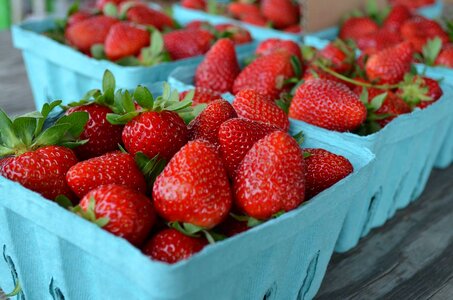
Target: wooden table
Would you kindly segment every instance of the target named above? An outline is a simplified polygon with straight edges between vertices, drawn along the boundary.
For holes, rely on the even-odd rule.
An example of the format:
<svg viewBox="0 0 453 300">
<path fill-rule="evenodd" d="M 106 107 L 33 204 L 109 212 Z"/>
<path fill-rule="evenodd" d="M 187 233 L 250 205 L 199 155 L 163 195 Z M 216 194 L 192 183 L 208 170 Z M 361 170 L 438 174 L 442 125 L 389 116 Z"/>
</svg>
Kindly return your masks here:
<svg viewBox="0 0 453 300">
<path fill-rule="evenodd" d="M 347 253 L 334 255 L 323 283 L 318 295 L 320 299 L 453 299 L 453 166 L 445 170 L 434 170 L 426 189 L 420 200 L 400 212 L 380 229 L 375 230 L 354 249 Z M 13 115 L 33 110 L 32 96 L 21 57 L 20 52 L 12 48 L 9 32 L 0 32 L 0 107 Z"/>
</svg>

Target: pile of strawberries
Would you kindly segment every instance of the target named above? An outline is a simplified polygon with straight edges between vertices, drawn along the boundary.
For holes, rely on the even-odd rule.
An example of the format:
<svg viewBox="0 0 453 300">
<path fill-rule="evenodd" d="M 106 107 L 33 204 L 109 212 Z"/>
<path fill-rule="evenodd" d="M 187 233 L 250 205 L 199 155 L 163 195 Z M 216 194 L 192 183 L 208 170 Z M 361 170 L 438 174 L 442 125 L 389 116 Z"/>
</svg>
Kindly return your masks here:
<svg viewBox="0 0 453 300">
<path fill-rule="evenodd" d="M 392 7 L 387 11 L 369 10 L 365 13 L 355 13 L 353 17 L 347 18 L 341 26 L 339 36 L 342 40 L 350 40 L 354 41 L 359 49 L 364 53 L 369 55 L 381 50 L 394 46 L 403 41 L 409 42 L 417 55 L 414 57 L 415 61 L 424 63 L 428 65 L 437 65 L 453 67 L 453 23 L 446 21 L 442 24 L 435 20 L 428 19 L 422 16 L 418 15 L 406 5 L 399 4 Z"/>
<path fill-rule="evenodd" d="M 210 0 L 182 0 L 181 5 L 186 8 L 193 9 L 203 10 L 213 14 L 222 14 L 256 26 L 273 28 L 287 32 L 294 33 L 300 33 L 302 29 L 300 25 L 300 7 L 297 1 L 291 0 L 261 0 L 255 1 L 243 0 L 233 1 L 227 4 L 220 4 Z"/>
<path fill-rule="evenodd" d="M 77 3 L 69 9 L 67 19 L 62 21 L 58 20 L 58 27 L 44 34 L 50 37 L 67 44 L 88 55 L 98 59 L 107 59 L 122 65 L 133 66 L 141 65 L 150 66 L 163 62 L 188 58 L 206 53 L 217 39 L 224 37 L 232 39 L 236 44 L 252 42 L 251 34 L 246 30 L 236 25 L 228 24 L 222 24 L 215 26 L 205 23 L 196 26 L 190 26 L 186 28 L 182 28 L 170 17 L 163 12 L 149 7 L 146 3 L 138 1 L 106 1 L 98 0 L 96 10 L 79 10 Z"/>
<path fill-rule="evenodd" d="M 195 90 L 194 103 L 208 103 L 221 93 L 230 92 L 237 96 L 234 105 L 238 106 L 244 89 L 252 89 L 258 91 L 266 97 L 269 101 L 242 101 L 240 115 L 258 121 L 271 120 L 274 125 L 287 130 L 286 112 L 292 118 L 300 120 L 328 129 L 342 132 L 349 131 L 364 135 L 370 134 L 379 130 L 399 115 L 408 113 L 417 108 L 422 109 L 437 101 L 442 95 L 442 91 L 437 81 L 415 73 L 412 67 L 413 48 L 409 42 L 402 42 L 370 55 L 362 55 L 357 58 L 354 47 L 340 40 L 332 42 L 320 51 L 306 46 L 301 48 L 296 42 L 277 39 L 268 39 L 258 45 L 254 57 L 247 61 L 248 65 L 241 69 L 231 41 L 224 39 L 217 42 L 206 55 L 204 61 L 198 66 L 194 78 Z"/>
<path fill-rule="evenodd" d="M 156 97 L 145 87 L 139 86 L 133 91 L 115 90 L 115 80 L 110 72 L 106 70 L 101 90 L 90 90 L 80 102 L 64 106 L 65 111 L 57 115 L 53 111 L 61 105 L 61 101 L 45 104 L 41 111 L 11 119 L 0 109 L 0 175 L 17 182 L 51 200 L 55 200 L 64 207 L 115 235 L 124 238 L 153 259 L 173 263 L 189 257 L 207 245 L 234 235 L 298 207 L 302 202 L 311 198 L 353 172 L 352 164 L 345 158 L 322 149 L 302 149 L 299 144 L 302 136 L 291 137 L 288 133 L 288 118 L 278 106 L 268 110 L 272 102 L 268 97 L 251 88 L 238 91 L 232 105 L 219 97 L 209 103 L 192 107 L 193 90 L 182 97 L 166 83 L 162 95 Z M 218 42 L 231 44 L 231 40 L 225 39 Z"/>
</svg>

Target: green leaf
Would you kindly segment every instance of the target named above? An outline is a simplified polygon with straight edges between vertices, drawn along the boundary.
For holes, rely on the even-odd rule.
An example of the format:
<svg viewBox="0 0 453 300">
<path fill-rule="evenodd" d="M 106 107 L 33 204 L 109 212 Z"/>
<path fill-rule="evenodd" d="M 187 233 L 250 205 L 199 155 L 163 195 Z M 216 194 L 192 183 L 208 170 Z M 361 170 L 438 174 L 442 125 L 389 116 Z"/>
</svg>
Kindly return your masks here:
<svg viewBox="0 0 453 300">
<path fill-rule="evenodd" d="M 116 82 L 115 84 L 115 79 L 111 71 L 107 70 L 106 69 L 103 76 L 102 87 L 103 93 L 105 96 L 107 101 L 111 100 L 112 104 L 113 103 L 115 88 Z"/>
<path fill-rule="evenodd" d="M 7 147 L 8 148 L 14 148 L 22 142 L 16 137 L 12 121 L 10 119 L 2 109 L 0 109 L 0 137 L 3 142 L 3 145 Z"/>
<path fill-rule="evenodd" d="M 137 152 L 135 156 L 135 160 L 137 165 L 146 178 L 148 183 L 152 185 L 159 174 L 162 172 L 166 165 L 166 161 L 164 159 L 160 159 L 159 155 L 157 155 L 151 159 L 143 153 L 141 152 Z"/>
<path fill-rule="evenodd" d="M 60 146 L 63 146 L 68 148 L 73 149 L 82 145 L 86 144 L 89 140 L 87 139 L 83 140 L 73 141 L 64 141 L 59 143 Z"/>
<path fill-rule="evenodd" d="M 139 115 L 139 112 L 133 111 L 134 112 L 129 112 L 123 115 L 113 114 L 107 114 L 106 118 L 111 124 L 116 125 L 126 124 L 127 123 L 134 118 Z"/>
<path fill-rule="evenodd" d="M 291 58 L 291 64 L 293 68 L 295 75 L 297 79 L 301 77 L 302 73 L 302 68 L 301 63 L 298 57 L 294 55 L 292 55 Z"/>
<path fill-rule="evenodd" d="M 90 52 L 93 58 L 100 60 L 106 59 L 107 58 L 106 56 L 105 49 L 103 44 L 95 44 L 91 46 Z"/>
<path fill-rule="evenodd" d="M 108 217 L 103 217 L 105 218 L 100 218 L 96 219 L 93 223 L 97 225 L 101 228 L 102 228 L 108 224 L 110 220 Z"/>
<path fill-rule="evenodd" d="M 83 131 L 89 119 L 89 114 L 86 112 L 74 112 L 68 115 L 65 115 L 58 119 L 55 124 L 57 125 L 60 124 L 69 124 L 70 126 L 67 132 L 72 136 L 70 137 L 74 139 L 78 138 Z"/>
<path fill-rule="evenodd" d="M 10 148 L 0 145 L 0 157 L 4 157 L 9 155 L 13 155 L 15 153 L 14 149 Z"/>
<path fill-rule="evenodd" d="M 140 60 L 139 60 L 134 56 L 129 56 L 122 58 L 116 61 L 115 63 L 122 66 L 140 66 L 141 64 Z"/>
<path fill-rule="evenodd" d="M 164 49 L 164 42 L 162 34 L 157 30 L 154 30 L 151 35 L 151 46 L 150 44 L 151 54 L 154 56 L 156 56 L 160 54 Z"/>
<path fill-rule="evenodd" d="M 209 14 L 213 14 L 214 15 L 218 14 L 217 3 L 217 1 L 215 0 L 207 0 L 206 10 Z"/>
<path fill-rule="evenodd" d="M 373 111 L 377 111 L 381 107 L 387 96 L 387 93 L 383 93 L 383 94 L 378 95 L 372 99 L 370 103 L 370 107 L 371 107 Z"/>
<path fill-rule="evenodd" d="M 66 16 L 68 17 L 79 11 L 80 2 L 81 1 L 77 0 L 73 2 L 69 7 L 67 11 L 67 12 Z"/>
<path fill-rule="evenodd" d="M 368 106 L 369 102 L 368 100 L 369 96 L 368 89 L 364 87 L 362 87 L 362 91 L 360 95 L 360 99 L 362 103 L 366 106 Z"/>
<path fill-rule="evenodd" d="M 192 101 L 190 100 L 185 100 L 187 101 L 183 101 L 177 102 L 167 107 L 165 107 L 166 110 L 173 111 L 177 112 L 179 110 L 190 107 L 192 103 Z"/>
<path fill-rule="evenodd" d="M 146 87 L 139 85 L 135 90 L 133 96 L 133 97 L 141 107 L 150 109 L 152 108 L 154 103 L 154 99 L 152 94 Z"/>
<path fill-rule="evenodd" d="M 119 17 L 121 20 L 125 20 L 127 17 L 127 11 L 132 7 L 136 5 L 136 2 L 134 1 L 128 1 L 124 3 L 119 7 L 121 8 L 119 13 Z"/>
<path fill-rule="evenodd" d="M 42 129 L 46 119 L 53 110 L 60 105 L 61 105 L 62 101 L 61 100 L 57 100 L 50 103 L 45 103 L 42 108 L 41 111 L 42 118 L 38 119 L 38 123 L 34 134 L 35 137 L 41 134 Z"/>
<path fill-rule="evenodd" d="M 299 145 L 302 145 L 305 139 L 303 131 L 301 131 L 299 132 L 292 137 L 296 140 Z"/>
<path fill-rule="evenodd" d="M 199 104 L 193 107 L 192 108 L 190 111 L 186 112 L 184 110 L 180 110 L 178 111 L 178 115 L 184 120 L 185 124 L 188 124 L 200 114 L 207 106 L 206 102 L 201 104 Z"/>
<path fill-rule="evenodd" d="M 71 127 L 72 125 L 68 123 L 63 123 L 65 124 L 59 124 L 48 128 L 38 136 L 32 145 L 33 148 L 41 146 L 54 145 L 58 143 L 65 135 Z"/>
<path fill-rule="evenodd" d="M 205 229 L 203 228 L 192 224 L 186 223 L 184 223 L 180 224 L 179 222 L 175 221 L 176 222 L 171 222 L 167 225 L 170 225 L 168 226 L 175 229 L 184 234 L 188 236 L 195 237 L 199 237 L 199 233 L 203 231 Z"/>
<path fill-rule="evenodd" d="M 117 7 L 113 3 L 109 2 L 108 3 L 104 5 L 103 9 L 103 13 L 104 15 L 112 17 L 117 18 L 119 15 Z"/>
<path fill-rule="evenodd" d="M 433 66 L 437 57 L 441 50 L 442 46 L 442 40 L 438 37 L 433 38 L 435 39 L 429 39 L 425 45 L 423 46 L 422 51 L 423 57 L 425 61 L 424 61 L 427 65 L 432 66 Z"/>
<path fill-rule="evenodd" d="M 304 159 L 310 157 L 311 155 L 311 153 L 304 151 L 303 154 Z"/>
<path fill-rule="evenodd" d="M 13 122 L 13 126 L 15 133 L 15 134 L 23 143 L 27 147 L 31 145 L 32 143 L 37 124 L 37 119 L 32 117 L 24 117 L 23 116 L 16 118 Z"/>
<path fill-rule="evenodd" d="M 183 101 L 192 101 L 194 97 L 195 93 L 195 90 L 193 89 L 189 91 L 188 91 L 182 100 Z"/>
<path fill-rule="evenodd" d="M 64 195 L 60 195 L 55 198 L 55 202 L 62 207 L 66 209 L 69 209 L 73 207 L 73 205 L 70 199 Z"/>
<path fill-rule="evenodd" d="M 92 99 L 96 99 L 98 97 L 102 94 L 100 90 L 98 89 L 93 89 L 89 91 L 82 97 L 82 101 L 87 101 Z"/>
</svg>

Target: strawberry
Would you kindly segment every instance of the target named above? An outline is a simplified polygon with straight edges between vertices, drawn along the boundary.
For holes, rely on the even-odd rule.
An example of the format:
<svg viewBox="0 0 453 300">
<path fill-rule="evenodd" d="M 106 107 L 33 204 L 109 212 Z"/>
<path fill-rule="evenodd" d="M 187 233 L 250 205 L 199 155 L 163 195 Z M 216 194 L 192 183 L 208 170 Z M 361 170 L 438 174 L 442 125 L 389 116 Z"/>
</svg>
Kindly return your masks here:
<svg viewBox="0 0 453 300">
<path fill-rule="evenodd" d="M 366 68 L 365 70 L 369 80 L 373 81 L 377 81 L 382 84 L 395 84 L 402 80 L 404 76 L 404 74 L 410 71 L 413 52 L 411 45 L 407 42 L 403 42 L 391 47 L 387 48 L 370 56 L 366 63 Z"/>
<path fill-rule="evenodd" d="M 215 149 L 206 141 L 197 140 L 190 142 L 186 145 L 175 155 L 155 181 L 153 189 L 153 199 L 157 211 L 162 217 L 168 221 L 175 221 L 193 224 L 193 225 L 209 229 L 221 223 L 227 216 L 231 208 L 232 202 L 232 195 L 226 171 Z"/>
<path fill-rule="evenodd" d="M 203 29 L 199 30 L 185 29 L 181 29 L 179 30 L 175 30 L 171 32 L 166 33 L 163 35 L 165 48 L 169 53 L 171 58 L 174 60 L 182 59 L 204 54 L 210 49 L 211 43 L 214 39 L 214 35 L 208 31 Z"/>
<path fill-rule="evenodd" d="M 261 27 L 265 27 L 269 25 L 269 23 L 266 18 L 260 15 L 250 14 L 246 14 L 248 15 L 244 15 L 240 18 L 242 22 L 244 22 L 252 25 Z"/>
<path fill-rule="evenodd" d="M 276 52 L 282 51 L 286 51 L 290 54 L 298 58 L 301 63 L 302 61 L 302 55 L 301 50 L 298 44 L 293 41 L 289 40 L 285 40 L 274 38 L 270 38 L 261 42 L 256 49 L 255 54 L 261 56 L 270 54 Z"/>
<path fill-rule="evenodd" d="M 218 136 L 220 147 L 220 152 L 223 163 L 230 177 L 234 177 L 235 172 L 238 166 L 248 152 L 256 142 L 270 133 L 279 130 L 277 127 L 267 124 L 246 119 L 231 119 L 221 124 L 221 125 L 218 131 Z"/>
<path fill-rule="evenodd" d="M 323 79 L 334 81 L 345 85 L 349 87 L 350 89 L 355 87 L 351 83 L 344 81 L 341 79 L 333 75 L 328 73 L 317 67 L 313 65 L 311 65 L 306 69 L 302 78 L 304 82 L 309 80 L 318 78 Z"/>
<path fill-rule="evenodd" d="M 361 50 L 365 51 L 369 54 L 373 54 L 379 51 L 395 45 L 401 42 L 402 39 L 399 33 L 383 28 L 376 32 L 364 35 L 356 40 L 357 47 Z"/>
<path fill-rule="evenodd" d="M 449 44 L 449 45 L 443 48 L 435 60 L 435 65 L 445 66 L 446 67 L 453 68 L 453 44 Z"/>
<path fill-rule="evenodd" d="M 432 104 L 436 102 L 444 94 L 439 84 L 436 80 L 426 77 L 417 75 L 416 76 L 410 75 L 406 75 L 404 81 L 396 92 L 397 95 L 403 99 L 412 107 L 418 107 L 423 109 Z"/>
<path fill-rule="evenodd" d="M 285 31 L 283 32 L 294 33 L 300 33 L 302 32 L 302 28 L 301 25 L 297 24 L 293 25 L 287 27 L 283 29 Z"/>
<path fill-rule="evenodd" d="M 106 55 L 110 60 L 114 61 L 129 56 L 134 56 L 139 54 L 142 48 L 147 47 L 150 43 L 150 34 L 145 30 L 128 23 L 119 23 L 112 26 L 106 38 L 105 43 L 105 51 Z"/>
<path fill-rule="evenodd" d="M 317 56 L 322 59 L 327 60 L 329 67 L 335 71 L 339 73 L 345 73 L 351 70 L 352 66 L 354 62 L 355 56 L 354 50 L 347 46 L 344 42 L 340 40 L 335 41 L 330 43 L 325 47 L 318 52 Z"/>
<path fill-rule="evenodd" d="M 146 185 L 145 178 L 136 164 L 133 157 L 129 154 L 118 151 L 114 151 L 76 164 L 70 168 L 66 175 L 66 179 L 68 184 L 78 197 L 82 198 L 90 191 L 103 185 L 110 184 L 123 185 L 142 193 L 146 193 Z"/>
<path fill-rule="evenodd" d="M 100 10 L 102 11 L 104 7 L 107 3 L 110 3 L 116 6 L 120 5 L 122 3 L 128 1 L 126 0 L 96 0 L 96 7 Z"/>
<path fill-rule="evenodd" d="M 262 15 L 266 18 L 272 22 L 273 26 L 280 29 L 293 25 L 297 24 L 299 22 L 300 10 L 299 6 L 290 0 L 262 0 L 260 5 Z"/>
<path fill-rule="evenodd" d="M 193 101 L 192 105 L 196 105 L 204 103 L 209 103 L 222 98 L 220 93 L 212 91 L 212 90 L 204 88 L 198 87 L 197 86 L 194 90 L 195 92 L 192 101 Z M 187 95 L 189 91 L 185 91 L 181 93 L 180 94 L 180 100 L 183 100 L 186 95 Z"/>
<path fill-rule="evenodd" d="M 189 134 L 189 140 L 203 139 L 209 142 L 213 145 L 217 147 L 219 146 L 218 136 L 218 132 L 220 127 L 222 123 L 229 119 L 237 117 L 236 111 L 234 109 L 231 104 L 224 100 L 217 100 L 210 103 L 195 119 L 190 122 L 188 126 Z"/>
<path fill-rule="evenodd" d="M 209 22 L 205 21 L 197 20 L 195 20 L 190 22 L 185 25 L 185 29 L 189 29 L 194 30 L 204 29 L 206 27 L 210 27 L 211 25 Z"/>
<path fill-rule="evenodd" d="M 111 109 L 102 105 L 94 103 L 89 103 L 89 104 L 72 107 L 65 112 L 69 115 L 75 112 L 85 112 L 89 114 L 89 118 L 88 122 L 80 136 L 81 139 L 89 141 L 87 143 L 75 149 L 75 151 L 78 157 L 83 160 L 98 156 L 116 150 L 121 142 L 121 135 L 123 126 L 113 125 L 108 122 L 106 118 L 107 114 L 112 113 Z"/>
<path fill-rule="evenodd" d="M 314 79 L 304 82 L 297 90 L 290 105 L 289 114 L 290 117 L 324 128 L 341 132 L 354 130 L 358 127 L 365 121 L 367 112 L 365 107 L 357 96 L 345 85 L 333 81 L 321 79 Z"/>
<path fill-rule="evenodd" d="M 405 21 L 406 21 L 412 17 L 412 13 L 411 12 L 406 6 L 402 5 L 396 5 L 391 8 L 391 9 L 389 13 L 385 19 L 383 25 L 383 27 L 390 31 L 399 32 L 401 27 Z"/>
<path fill-rule="evenodd" d="M 78 207 L 73 210 L 84 218 L 98 225 L 107 231 L 117 236 L 125 239 L 134 245 L 141 245 L 144 241 L 156 221 L 156 216 L 150 199 L 133 189 L 119 185 L 112 184 L 101 186 L 91 191 L 82 198 Z"/>
<path fill-rule="evenodd" d="M 59 118 L 48 128 L 43 127 L 45 122 L 50 123 L 49 113 L 56 107 L 61 104 L 61 101 L 56 101 L 49 104 L 45 104 L 40 112 L 16 117 L 13 122 L 0 108 L 0 175 L 17 182 L 25 187 L 34 191 L 51 200 L 62 194 L 74 200 L 72 191 L 66 183 L 65 174 L 71 166 L 75 165 L 78 161 L 73 151 L 65 147 L 75 147 L 84 143 L 77 140 L 88 119 L 88 114 L 84 112 L 78 112 L 70 116 L 63 116 Z"/>
<path fill-rule="evenodd" d="M 416 52 L 421 52 L 423 47 L 429 39 L 434 39 L 432 38 L 439 37 L 444 45 L 450 41 L 448 35 L 437 22 L 420 16 L 416 16 L 411 19 L 407 20 L 402 26 L 400 30 L 401 34 L 405 40 L 409 41 L 412 45 Z"/>
<path fill-rule="evenodd" d="M 90 18 L 92 15 L 89 11 L 81 10 L 70 15 L 67 19 L 67 27 L 71 26 L 79 22 Z"/>
<path fill-rule="evenodd" d="M 173 19 L 162 12 L 151 8 L 145 5 L 139 5 L 135 5 L 129 8 L 126 13 L 127 20 L 138 24 L 145 25 L 153 26 L 159 30 L 162 30 L 166 28 L 175 28 L 175 23 Z"/>
<path fill-rule="evenodd" d="M 191 256 L 200 251 L 207 245 L 207 241 L 203 238 L 200 238 L 187 236 L 175 229 L 164 229 L 156 234 L 143 248 L 142 250 L 144 254 L 155 260 L 162 261 L 171 264 L 176 263 L 179 261 L 187 259 Z"/>
<path fill-rule="evenodd" d="M 233 87 L 234 81 L 240 71 L 240 67 L 236 57 L 234 43 L 228 39 L 219 39 L 208 52 L 203 60 L 197 68 L 194 79 L 196 87 L 207 88 L 219 93 L 231 92 Z"/>
<path fill-rule="evenodd" d="M 306 148 L 304 150 L 304 154 L 308 153 L 309 155 L 305 157 L 305 175 L 306 199 L 310 199 L 333 185 L 353 172 L 353 167 L 349 160 L 342 156 L 335 154 L 323 149 L 316 149 Z"/>
<path fill-rule="evenodd" d="M 340 29 L 339 37 L 344 40 L 349 39 L 356 40 L 365 35 L 370 33 L 374 33 L 378 31 L 379 27 L 371 18 L 367 17 L 352 17 L 344 22 Z"/>
<path fill-rule="evenodd" d="M 302 150 L 294 139 L 286 133 L 278 131 L 272 133 L 255 143 L 246 155 L 239 166 L 234 180 L 235 202 L 238 208 L 249 216 L 261 220 L 265 220 L 283 211 L 286 212 L 295 209 L 304 201 L 305 187 L 305 165 Z"/>
<path fill-rule="evenodd" d="M 275 126 L 286 132 L 289 128 L 289 121 L 288 117 L 282 109 L 276 105 L 274 101 L 254 90 L 250 89 L 245 89 L 237 93 L 233 103 L 233 106 L 239 117 L 270 124 Z"/>
<path fill-rule="evenodd" d="M 181 6 L 186 8 L 200 10 L 205 10 L 206 6 L 206 4 L 205 0 L 182 0 L 181 2 Z"/>
<path fill-rule="evenodd" d="M 373 88 L 368 88 L 366 94 L 363 94 L 363 88 L 359 86 L 355 86 L 357 87 L 353 90 L 356 95 L 360 96 L 362 103 L 364 103 L 368 110 L 367 119 L 367 124 L 364 125 L 367 134 L 372 133 L 384 127 L 399 115 L 411 112 L 411 107 L 399 96 L 390 91 Z M 383 98 L 378 100 L 381 96 Z"/>
<path fill-rule="evenodd" d="M 256 4 L 248 3 L 243 3 L 233 2 L 228 4 L 228 13 L 234 17 L 235 18 L 240 19 L 248 15 L 260 15 L 261 13 L 259 8 Z"/>
<path fill-rule="evenodd" d="M 238 45 L 252 42 L 252 37 L 249 31 L 239 26 L 233 24 L 229 24 L 228 23 L 224 24 L 219 24 L 214 26 L 214 28 L 218 33 L 218 34 L 222 36 L 222 35 L 230 39 L 234 42 L 235 45 Z"/>
<path fill-rule="evenodd" d="M 295 72 L 291 63 L 291 55 L 285 51 L 277 52 L 258 58 L 242 70 L 235 80 L 233 88 L 233 93 L 235 94 L 244 89 L 253 89 L 274 99 L 276 99 L 283 90 L 286 80 L 295 76 Z"/>
<path fill-rule="evenodd" d="M 65 34 L 68 43 L 84 53 L 89 53 L 93 45 L 98 44 L 103 44 L 112 26 L 119 22 L 117 19 L 111 17 L 105 16 L 99 15 L 101 16 L 95 16 L 85 20 L 79 22 L 67 28 Z"/>
</svg>

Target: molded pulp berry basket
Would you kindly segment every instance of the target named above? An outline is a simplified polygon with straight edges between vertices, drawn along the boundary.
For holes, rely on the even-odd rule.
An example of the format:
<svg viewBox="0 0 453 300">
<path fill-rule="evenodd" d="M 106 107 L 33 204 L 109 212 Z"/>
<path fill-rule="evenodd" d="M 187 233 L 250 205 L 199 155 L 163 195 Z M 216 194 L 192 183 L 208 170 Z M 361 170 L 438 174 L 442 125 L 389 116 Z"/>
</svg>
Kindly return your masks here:
<svg viewBox="0 0 453 300">
<path fill-rule="evenodd" d="M 274 219 L 237 236 L 208 247 L 190 259 L 173 265 L 152 261 L 123 239 L 116 237 L 60 207 L 56 203 L 46 200 L 39 195 L 0 176 L 0 244 L 5 261 L 0 260 L 0 286 L 6 291 L 11 291 L 18 279 L 23 289 L 23 295 L 28 299 L 114 299 L 157 299 L 161 300 L 192 299 L 202 300 L 207 299 L 312 299 L 319 288 L 350 205 L 359 201 L 368 182 L 370 166 L 374 157 L 368 149 L 355 146 L 335 137 L 330 140 L 319 139 L 316 133 L 306 130 L 306 146 L 320 147 L 347 157 L 354 165 L 354 173 L 293 211 Z"/>
<path fill-rule="evenodd" d="M 333 138 L 343 139 L 355 144 L 369 148 L 376 156 L 376 160 L 367 190 L 363 197 L 353 204 L 349 212 L 335 250 L 339 252 L 345 252 L 357 245 L 360 238 L 368 234 L 371 229 L 382 225 L 395 214 L 396 210 L 406 207 L 410 202 L 418 198 L 423 191 L 431 171 L 437 161 L 438 165 L 452 155 L 452 132 L 451 127 L 453 116 L 453 87 L 442 83 L 444 95 L 434 104 L 423 110 L 417 110 L 411 113 L 398 117 L 383 129 L 376 133 L 365 137 L 350 133 L 341 133 L 329 131 L 294 119 L 290 119 L 291 128 L 293 132 L 311 130 L 328 139 Z M 170 84 L 181 89 L 193 84 L 196 65 L 176 68 L 170 75 L 169 80 Z M 225 95 L 227 100 L 231 101 L 235 98 L 231 94 Z M 250 55 L 242 53 L 239 60 Z"/>
<path fill-rule="evenodd" d="M 450 107 L 450 117 L 444 120 L 444 122 L 449 123 L 448 138 L 444 140 L 444 144 L 437 158 L 435 163 L 435 167 L 440 168 L 445 168 L 449 166 L 453 163 L 453 108 Z M 442 81 L 449 84 L 453 84 L 453 69 L 445 67 L 429 67 L 420 64 L 416 66 L 420 73 L 424 73 L 428 76 Z M 451 94 L 450 97 L 453 97 Z"/>
<path fill-rule="evenodd" d="M 178 4 L 173 4 L 173 16 L 180 24 L 185 25 L 190 22 L 196 20 L 207 21 L 213 24 L 228 23 L 237 24 L 246 29 L 249 30 L 253 38 L 258 41 L 270 38 L 277 38 L 293 40 L 298 41 L 302 41 L 302 35 L 294 33 L 288 33 L 283 31 L 251 25 L 225 16 L 217 15 L 210 14 L 200 10 L 190 9 L 183 7 Z"/>
<path fill-rule="evenodd" d="M 202 56 L 164 63 L 150 67 L 142 67 L 138 66 L 130 67 L 121 66 L 105 60 L 97 60 L 89 57 L 66 45 L 61 44 L 41 34 L 41 33 L 54 27 L 54 20 L 48 19 L 40 21 L 30 21 L 13 27 L 12 32 L 15 47 L 22 50 L 24 60 L 37 109 L 49 100 L 62 99 L 66 101 L 72 101 L 80 99 L 88 90 L 100 87 L 104 71 L 108 69 L 114 74 L 118 88 L 130 89 L 135 88 L 138 84 L 149 85 L 156 82 L 165 80 L 175 67 L 200 62 Z M 244 45 L 237 48 L 239 52 L 252 46 Z"/>
</svg>

